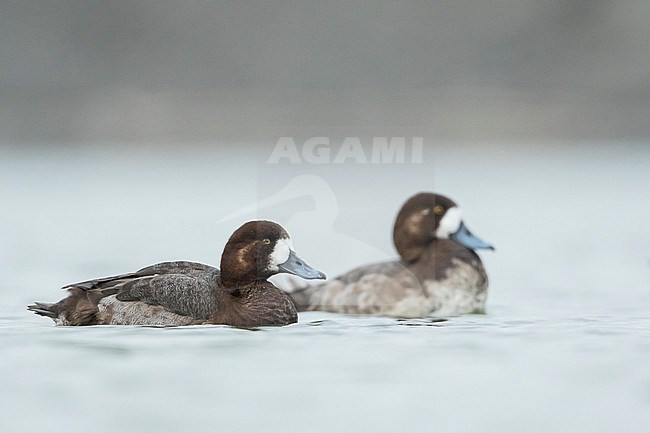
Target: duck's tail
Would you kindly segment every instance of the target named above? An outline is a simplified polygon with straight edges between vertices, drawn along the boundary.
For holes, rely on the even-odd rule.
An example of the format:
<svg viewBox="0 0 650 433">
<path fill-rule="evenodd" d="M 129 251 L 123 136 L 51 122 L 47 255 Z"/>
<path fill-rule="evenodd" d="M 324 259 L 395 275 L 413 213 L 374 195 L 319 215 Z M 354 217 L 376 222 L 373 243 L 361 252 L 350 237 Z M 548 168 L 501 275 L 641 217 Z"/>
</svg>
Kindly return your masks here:
<svg viewBox="0 0 650 433">
<path fill-rule="evenodd" d="M 69 296 L 56 303 L 52 303 L 36 302 L 32 305 L 28 305 L 28 310 L 33 312 L 38 315 L 51 318 L 58 325 L 74 326 L 91 325 L 96 324 L 96 314 L 98 311 L 97 305 L 99 301 L 105 294 L 98 290 L 86 290 L 73 286 L 69 286 L 68 290 Z"/>
<path fill-rule="evenodd" d="M 54 303 L 49 303 L 35 302 L 35 304 L 28 306 L 28 310 L 33 312 L 38 315 L 52 318 L 53 320 L 59 316 L 58 308 L 58 304 Z"/>
</svg>

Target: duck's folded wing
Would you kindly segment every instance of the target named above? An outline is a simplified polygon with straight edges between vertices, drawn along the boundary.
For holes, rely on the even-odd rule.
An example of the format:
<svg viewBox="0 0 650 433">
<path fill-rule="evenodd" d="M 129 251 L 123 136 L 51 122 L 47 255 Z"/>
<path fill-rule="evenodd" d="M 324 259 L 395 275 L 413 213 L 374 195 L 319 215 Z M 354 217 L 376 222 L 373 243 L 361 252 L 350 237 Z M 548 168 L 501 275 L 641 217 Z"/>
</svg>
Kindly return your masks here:
<svg viewBox="0 0 650 433">
<path fill-rule="evenodd" d="M 215 292 L 219 285 L 219 270 L 211 266 L 199 263 L 182 261 L 160 263 L 143 268 L 135 272 L 90 280 L 66 286 L 62 289 L 79 289 L 93 294 L 100 298 L 113 295 L 120 301 L 141 301 L 151 305 L 159 305 L 169 311 L 180 315 L 189 316 L 199 319 L 208 319 L 217 307 L 217 302 Z"/>
<path fill-rule="evenodd" d="M 171 262 L 164 262 L 156 264 L 143 268 L 136 272 L 136 275 L 141 276 L 145 276 L 159 274 L 173 274 L 198 275 L 207 272 L 214 272 L 219 270 L 214 267 L 200 263 L 185 261 L 173 261 Z"/>
<path fill-rule="evenodd" d="M 415 292 L 423 295 L 422 289 L 416 277 L 401 262 L 392 261 L 361 266 L 324 283 L 309 286 L 291 291 L 289 295 L 299 311 L 319 310 L 343 313 L 364 314 L 374 314 L 381 310 L 385 304 L 393 303 L 407 292 Z"/>
<path fill-rule="evenodd" d="M 199 275 L 206 273 L 218 273 L 219 269 L 204 264 L 186 261 L 175 261 L 173 262 L 164 262 L 152 265 L 141 269 L 135 272 L 94 279 L 64 286 L 62 289 L 67 289 L 76 288 L 84 290 L 90 290 L 99 289 L 108 294 L 116 294 L 116 290 L 110 290 L 127 282 L 138 278 L 168 274 Z"/>
<path fill-rule="evenodd" d="M 152 305 L 161 306 L 170 312 L 199 319 L 207 320 L 217 311 L 218 305 L 216 294 L 219 284 L 216 275 L 205 274 L 198 276 L 194 276 L 179 274 L 165 274 L 140 277 L 124 283 L 117 287 L 116 298 L 120 301 L 140 301 Z"/>
<path fill-rule="evenodd" d="M 391 261 L 385 262 L 371 264 L 359 267 L 337 277 L 336 280 L 338 280 L 345 284 L 352 284 L 357 282 L 368 275 L 380 275 L 392 278 L 404 272 L 406 268 L 405 268 L 404 264 L 398 261 Z"/>
</svg>

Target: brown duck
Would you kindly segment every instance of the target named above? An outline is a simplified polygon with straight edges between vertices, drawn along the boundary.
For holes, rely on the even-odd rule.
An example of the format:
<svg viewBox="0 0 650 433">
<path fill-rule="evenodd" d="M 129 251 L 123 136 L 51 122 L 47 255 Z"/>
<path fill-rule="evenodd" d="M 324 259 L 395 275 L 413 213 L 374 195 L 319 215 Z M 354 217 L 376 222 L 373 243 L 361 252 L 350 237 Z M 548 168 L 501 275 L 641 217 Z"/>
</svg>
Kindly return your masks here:
<svg viewBox="0 0 650 433">
<path fill-rule="evenodd" d="M 290 294 L 300 311 L 324 311 L 353 314 L 370 314 L 403 317 L 448 316 L 469 313 L 480 313 L 485 311 L 488 283 L 488 278 L 480 258 L 474 250 L 495 248 L 475 236 L 465 226 L 459 209 L 455 202 L 443 195 L 424 192 L 411 197 L 402 207 L 396 219 L 393 232 L 394 244 L 400 256 L 400 260 L 369 265 L 360 267 L 322 284 L 299 289 Z"/>
<path fill-rule="evenodd" d="M 243 225 L 232 234 L 224 249 L 221 260 L 221 269 L 198 263 L 183 261 L 158 263 L 135 272 L 82 282 L 64 287 L 69 293 L 68 297 L 55 304 L 36 303 L 27 308 L 37 314 L 52 318 L 57 325 L 79 326 L 90 325 L 129 325 L 172 326 L 206 324 L 221 324 L 241 327 L 282 326 L 297 322 L 297 312 L 290 298 L 266 279 L 278 273 L 288 273 L 307 279 L 325 279 L 324 274 L 308 265 L 294 253 L 289 235 L 280 225 L 269 221 L 252 221 Z"/>
</svg>

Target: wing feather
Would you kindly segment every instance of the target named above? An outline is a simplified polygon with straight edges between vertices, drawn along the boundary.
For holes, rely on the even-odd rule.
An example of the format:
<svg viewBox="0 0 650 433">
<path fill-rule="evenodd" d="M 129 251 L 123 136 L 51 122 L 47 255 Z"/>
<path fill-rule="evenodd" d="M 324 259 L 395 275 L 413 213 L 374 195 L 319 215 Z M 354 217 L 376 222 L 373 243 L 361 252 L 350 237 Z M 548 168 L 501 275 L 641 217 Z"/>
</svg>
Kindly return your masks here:
<svg viewBox="0 0 650 433">
<path fill-rule="evenodd" d="M 218 274 L 205 273 L 199 276 L 193 276 L 181 274 L 172 274 L 141 277 L 127 282 L 121 286 L 115 298 L 121 301 L 141 301 L 151 305 L 159 305 L 169 311 L 180 315 L 189 316 L 200 319 L 209 319 L 217 310 L 218 304 L 215 290 L 219 287 Z"/>
<path fill-rule="evenodd" d="M 155 264 L 141 269 L 135 272 L 90 280 L 66 286 L 62 289 L 79 289 L 99 294 L 101 298 L 113 295 L 121 302 L 140 301 L 148 304 L 161 306 L 171 312 L 200 319 L 208 319 L 218 309 L 216 291 L 220 286 L 220 273 L 217 268 L 199 263 L 184 261 L 174 261 Z"/>
</svg>

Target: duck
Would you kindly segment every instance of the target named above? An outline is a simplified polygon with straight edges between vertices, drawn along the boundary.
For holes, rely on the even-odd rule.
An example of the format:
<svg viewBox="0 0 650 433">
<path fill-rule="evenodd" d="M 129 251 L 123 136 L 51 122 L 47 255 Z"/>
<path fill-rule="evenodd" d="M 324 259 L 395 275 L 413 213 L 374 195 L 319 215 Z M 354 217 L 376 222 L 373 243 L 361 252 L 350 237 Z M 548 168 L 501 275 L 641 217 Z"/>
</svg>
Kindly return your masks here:
<svg viewBox="0 0 650 433">
<path fill-rule="evenodd" d="M 489 279 L 482 262 L 476 251 L 481 249 L 494 250 L 493 246 L 474 235 L 464 222 L 460 208 L 452 199 L 441 194 L 429 192 L 421 192 L 409 198 L 398 212 L 393 229 L 393 243 L 399 255 L 399 259 L 359 267 L 321 284 L 295 288 L 289 293 L 299 311 L 323 311 L 348 314 L 362 314 L 408 318 L 431 317 L 447 317 L 470 313 L 485 313 Z"/>
<path fill-rule="evenodd" d="M 292 274 L 307 280 L 326 279 L 325 274 L 309 265 L 296 254 L 289 235 L 283 227 L 272 221 L 259 220 L 246 222 L 230 236 L 223 250 L 219 269 L 209 265 L 187 261 L 171 261 L 151 265 L 134 272 L 76 283 L 63 287 L 68 293 L 67 297 L 56 303 L 37 302 L 28 306 L 28 310 L 53 320 L 56 325 L 71 326 L 106 325 L 179 326 L 194 325 L 226 325 L 237 327 L 283 326 L 296 323 L 298 318 L 295 305 L 287 294 L 268 281 L 269 277 L 282 273 Z"/>
</svg>

